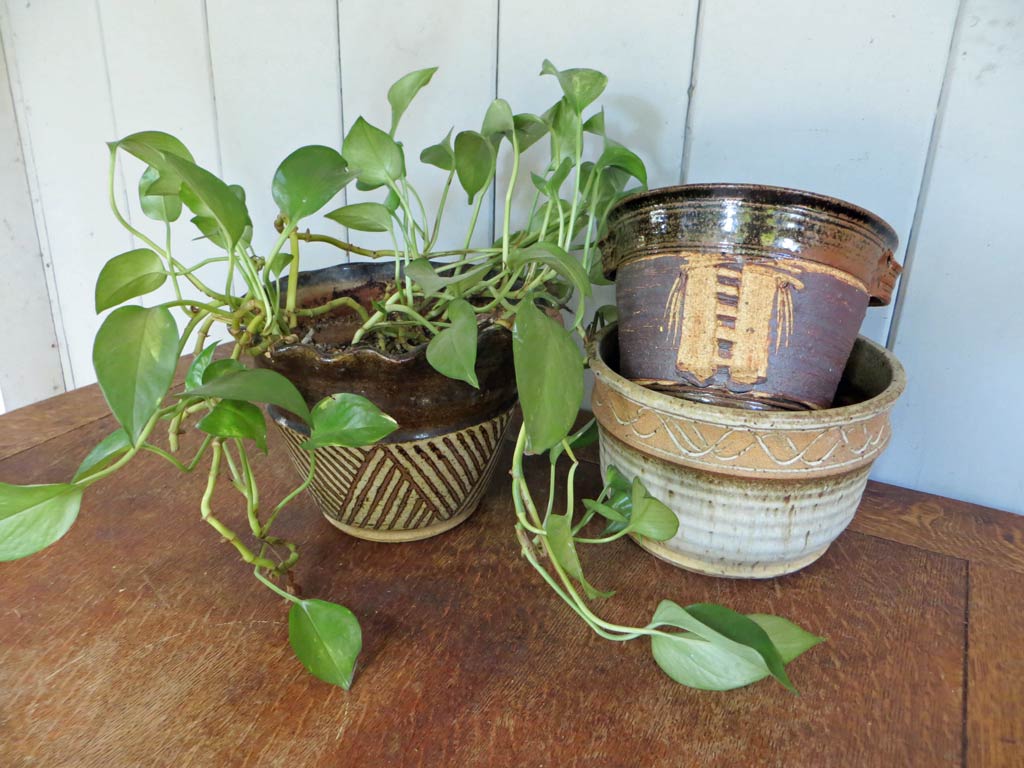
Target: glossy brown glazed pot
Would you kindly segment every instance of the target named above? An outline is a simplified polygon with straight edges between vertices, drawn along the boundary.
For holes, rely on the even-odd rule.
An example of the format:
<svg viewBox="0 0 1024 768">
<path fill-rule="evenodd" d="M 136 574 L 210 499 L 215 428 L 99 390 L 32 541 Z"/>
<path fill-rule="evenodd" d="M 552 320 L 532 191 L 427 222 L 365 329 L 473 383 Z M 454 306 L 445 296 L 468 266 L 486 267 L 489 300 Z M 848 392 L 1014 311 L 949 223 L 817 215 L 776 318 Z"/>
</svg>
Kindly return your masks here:
<svg viewBox="0 0 1024 768">
<path fill-rule="evenodd" d="M 607 239 L 602 243 L 604 273 L 616 281 L 622 375 L 642 385 L 700 402 L 758 410 L 826 408 L 830 404 L 869 304 L 887 305 L 901 267 L 892 257 L 899 240 L 890 225 L 866 210 L 834 198 L 786 188 L 737 184 L 706 184 L 656 189 L 624 199 L 609 214 Z"/>
<path fill-rule="evenodd" d="M 398 421 L 399 429 L 375 445 L 358 448 L 333 446 L 316 449 L 317 467 L 310 491 L 327 519 L 353 536 L 378 541 L 409 541 L 430 537 L 454 527 L 473 513 L 494 471 L 499 448 L 517 398 L 510 332 L 499 326 L 484 327 L 479 334 L 476 371 L 480 390 L 437 373 L 426 360 L 425 344 L 405 354 L 391 355 L 370 348 L 338 349 L 349 342 L 361 323 L 355 311 L 340 307 L 315 338 L 327 345 L 302 342 L 278 344 L 256 364 L 278 371 L 293 381 L 310 407 L 331 394 L 346 392 L 365 396 Z M 298 291 L 299 307 L 318 306 L 333 298 L 350 295 L 369 310 L 371 302 L 380 298 L 394 273 L 392 265 L 355 263 L 301 274 Z M 300 445 L 308 436 L 308 427 L 290 415 L 272 407 L 270 414 L 285 436 L 293 463 L 304 477 L 309 470 L 309 453 Z M 309 331 L 308 326 L 297 331 L 301 339 Z"/>
</svg>

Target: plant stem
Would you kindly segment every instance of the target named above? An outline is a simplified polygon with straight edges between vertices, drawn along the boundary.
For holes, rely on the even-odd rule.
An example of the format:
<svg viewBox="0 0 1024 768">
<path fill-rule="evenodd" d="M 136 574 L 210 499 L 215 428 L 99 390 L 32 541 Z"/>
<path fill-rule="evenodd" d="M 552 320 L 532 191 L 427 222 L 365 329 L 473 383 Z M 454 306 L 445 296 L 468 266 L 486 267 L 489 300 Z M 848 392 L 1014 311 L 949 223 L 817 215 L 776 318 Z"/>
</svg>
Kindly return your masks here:
<svg viewBox="0 0 1024 768">
<path fill-rule="evenodd" d="M 472 213 L 468 231 L 464 243 L 463 250 L 469 250 L 477 222 L 478 217 L 483 200 L 486 195 L 486 191 L 494 177 L 495 170 L 492 168 L 488 178 L 482 189 L 477 194 L 478 196 Z"/>
<path fill-rule="evenodd" d="M 260 566 L 256 566 L 254 569 L 254 576 L 269 589 L 281 597 L 292 603 L 301 603 L 300 599 L 283 590 L 268 579 L 264 575 L 260 573 Z"/>
<path fill-rule="evenodd" d="M 509 240 L 510 218 L 512 199 L 518 174 L 520 157 L 518 141 L 515 130 L 511 134 L 511 140 L 513 148 L 513 167 L 506 194 L 503 216 L 502 261 L 503 265 L 507 267 L 509 256 Z"/>
<path fill-rule="evenodd" d="M 225 539 L 234 546 L 244 561 L 257 567 L 272 569 L 276 567 L 273 562 L 264 558 L 253 554 L 230 528 L 223 524 L 214 514 L 211 507 L 212 496 L 219 473 L 222 454 L 222 438 L 216 438 L 213 443 L 213 451 L 206 489 L 201 502 L 201 513 L 202 519 L 212 526 Z"/>
<path fill-rule="evenodd" d="M 162 457 L 174 465 L 180 471 L 187 473 L 194 471 L 213 438 L 211 435 L 207 435 L 193 458 L 187 465 L 171 454 L 152 444 L 147 443 L 142 446 L 143 450 L 153 453 Z"/>
<path fill-rule="evenodd" d="M 263 536 L 264 531 L 259 519 L 259 490 L 249 462 L 246 446 L 241 438 L 237 438 L 235 442 L 242 467 L 245 490 L 244 494 L 247 504 L 247 515 L 253 535 L 258 538 Z"/>
<path fill-rule="evenodd" d="M 263 526 L 263 535 L 265 536 L 283 508 L 301 493 L 306 490 L 312 481 L 315 473 L 316 459 L 315 451 L 309 452 L 310 460 L 309 468 L 306 477 L 300 485 L 293 490 L 277 504 L 272 512 Z"/>
<path fill-rule="evenodd" d="M 623 537 L 631 532 L 631 528 L 627 528 L 615 534 L 602 538 L 585 538 L 575 537 L 574 540 L 579 543 L 594 544 L 602 544 L 611 542 Z"/>
<path fill-rule="evenodd" d="M 296 310 L 295 314 L 300 317 L 313 317 L 321 315 L 341 306 L 345 306 L 354 310 L 365 323 L 369 318 L 369 314 L 361 304 L 350 297 L 344 296 L 332 300 L 322 305 L 313 308 Z"/>
<path fill-rule="evenodd" d="M 443 188 L 433 229 L 427 246 L 425 250 L 429 252 L 435 244 L 439 235 L 440 227 L 449 192 L 455 173 L 454 166 L 450 172 Z"/>
<path fill-rule="evenodd" d="M 311 234 L 308 228 L 305 233 L 298 233 L 297 236 L 299 240 L 307 242 L 321 242 L 331 245 L 347 252 L 353 253 L 374 259 L 383 258 L 392 258 L 397 255 L 395 251 L 377 250 L 370 250 L 327 235 Z"/>
<path fill-rule="evenodd" d="M 170 222 L 165 222 L 165 249 L 169 264 L 171 267 L 170 273 L 176 297 L 180 300 L 182 295 L 178 279 L 177 267 L 182 265 L 177 265 L 171 256 L 171 231 Z"/>
<path fill-rule="evenodd" d="M 292 228 L 291 235 L 292 259 L 289 266 L 289 280 L 287 290 L 286 306 L 287 320 L 289 329 L 295 327 L 297 320 L 295 313 L 299 271 L 299 246 L 297 232 Z"/>
</svg>

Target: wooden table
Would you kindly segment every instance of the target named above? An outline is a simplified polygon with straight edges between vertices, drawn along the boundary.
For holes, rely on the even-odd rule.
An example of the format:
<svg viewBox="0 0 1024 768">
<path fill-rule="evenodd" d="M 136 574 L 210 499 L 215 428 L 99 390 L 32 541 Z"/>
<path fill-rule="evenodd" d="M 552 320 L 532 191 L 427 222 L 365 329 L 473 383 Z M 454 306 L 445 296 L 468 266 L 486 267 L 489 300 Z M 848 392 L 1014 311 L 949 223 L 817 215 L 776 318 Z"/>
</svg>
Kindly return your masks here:
<svg viewBox="0 0 1024 768">
<path fill-rule="evenodd" d="M 302 498 L 281 525 L 303 548 L 299 577 L 305 593 L 345 603 L 362 619 L 365 643 L 356 685 L 347 693 L 309 678 L 288 649 L 285 609 L 197 516 L 201 477 L 189 482 L 156 456 L 145 456 L 88 494 L 78 523 L 57 546 L 24 561 L 0 564 L 0 766 L 572 766 L 871 766 L 1024 765 L 1024 517 L 873 483 L 853 524 L 822 560 L 797 575 L 766 582 L 719 581 L 673 569 L 625 540 L 585 555 L 592 582 L 621 589 L 605 606 L 609 619 L 645 623 L 659 600 L 722 602 L 740 611 L 778 613 L 829 639 L 789 666 L 800 697 L 769 681 L 731 693 L 697 692 L 676 685 L 659 671 L 644 644 L 612 644 L 593 636 L 517 554 L 506 474 L 499 474 L 476 515 L 452 533 L 411 545 L 373 544 L 341 536 Z M 26 483 L 65 480 L 91 446 L 114 427 L 96 388 L 88 388 L 0 417 L 0 481 Z M 294 483 L 289 466 L 266 472 L 265 494 L 275 499 Z M 591 456 L 577 477 L 592 495 L 600 480 Z"/>
</svg>

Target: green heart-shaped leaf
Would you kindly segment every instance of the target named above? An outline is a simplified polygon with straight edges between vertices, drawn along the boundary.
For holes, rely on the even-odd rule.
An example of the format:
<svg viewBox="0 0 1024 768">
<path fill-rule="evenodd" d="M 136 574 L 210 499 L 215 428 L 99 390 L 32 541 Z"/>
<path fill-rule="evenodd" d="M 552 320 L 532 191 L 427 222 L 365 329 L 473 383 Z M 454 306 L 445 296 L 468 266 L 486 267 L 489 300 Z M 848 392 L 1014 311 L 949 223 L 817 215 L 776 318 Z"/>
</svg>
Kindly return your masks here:
<svg viewBox="0 0 1024 768">
<path fill-rule="evenodd" d="M 566 572 L 570 576 L 580 583 L 589 598 L 608 598 L 614 595 L 614 591 L 604 592 L 596 589 L 585 579 L 573 539 L 571 519 L 569 515 L 551 514 L 546 519 L 544 527 L 552 555 Z"/>
<path fill-rule="evenodd" d="M 217 246 L 226 250 L 228 247 L 228 243 L 216 218 L 202 200 L 187 186 L 182 186 L 181 193 L 182 200 L 189 209 L 200 213 L 189 220 L 197 227 L 204 237 Z M 238 244 L 242 249 L 248 248 L 251 243 L 252 235 L 252 227 L 250 219 L 244 228 Z M 245 205 L 245 191 L 238 185 L 231 184 L 227 188 Z"/>
<path fill-rule="evenodd" d="M 600 515 L 613 522 L 628 524 L 628 517 L 619 511 L 605 504 L 589 499 L 583 499 L 584 506 L 588 511 L 592 511 Z"/>
<path fill-rule="evenodd" d="M 514 126 L 519 152 L 524 152 L 548 133 L 548 126 L 541 117 L 528 113 L 521 113 L 514 116 Z"/>
<path fill-rule="evenodd" d="M 597 162 L 597 169 L 609 167 L 621 169 L 638 180 L 646 187 L 647 183 L 647 172 L 643 161 L 634 153 L 623 146 L 610 144 L 603 151 Z"/>
<path fill-rule="evenodd" d="M 428 84 L 438 68 L 433 66 L 408 73 L 395 82 L 388 90 L 387 97 L 392 109 L 392 115 L 390 131 L 390 135 L 394 136 L 400 120 L 410 103 L 420 90 Z"/>
<path fill-rule="evenodd" d="M 73 478 L 73 482 L 78 482 L 105 468 L 114 459 L 122 455 L 132 447 L 132 443 L 123 429 L 118 428 L 95 446 L 80 464 Z"/>
<path fill-rule="evenodd" d="M 373 202 L 363 202 L 344 206 L 327 213 L 325 217 L 333 220 L 343 225 L 359 231 L 370 232 L 385 232 L 392 228 L 392 213 L 384 204 Z"/>
<path fill-rule="evenodd" d="M 405 270 L 405 274 L 413 280 L 428 296 L 433 294 L 442 289 L 445 284 L 445 280 L 440 277 L 434 269 L 428 259 L 420 257 L 411 261 Z"/>
<path fill-rule="evenodd" d="M 402 149 L 389 134 L 370 124 L 363 118 L 359 116 L 344 140 L 342 154 L 349 167 L 355 171 L 362 189 L 374 189 L 401 178 L 405 169 Z"/>
<path fill-rule="evenodd" d="M 541 242 L 524 249 L 515 249 L 510 253 L 508 263 L 513 269 L 535 263 L 550 267 L 557 273 L 564 277 L 584 296 L 591 296 L 591 286 L 588 276 L 579 261 L 555 244 L 547 242 Z"/>
<path fill-rule="evenodd" d="M 187 371 L 184 383 L 186 389 L 190 389 L 198 387 L 203 383 L 203 376 L 205 372 L 210 365 L 214 354 L 216 350 L 217 344 L 213 343 L 208 346 L 195 356 Z"/>
<path fill-rule="evenodd" d="M 686 612 L 719 635 L 754 650 L 758 653 L 773 676 L 785 687 L 795 693 L 795 689 L 786 672 L 784 663 L 778 650 L 762 627 L 745 616 L 723 606 L 712 604 L 701 603 L 687 606 Z M 710 642 L 716 641 L 705 632 L 696 632 Z"/>
<path fill-rule="evenodd" d="M 469 303 L 461 299 L 456 299 L 449 304 L 448 315 L 451 325 L 441 331 L 429 341 L 426 353 L 427 360 L 433 368 L 447 377 L 465 382 L 479 390 L 479 385 L 475 369 L 478 331 L 475 311 Z"/>
<path fill-rule="evenodd" d="M 359 447 L 372 444 L 392 433 L 398 426 L 394 419 L 381 411 L 376 405 L 366 398 L 352 393 L 340 393 L 321 400 L 311 411 L 311 437 L 301 445 L 308 450 L 324 446 L 334 445 L 350 447 Z"/>
<path fill-rule="evenodd" d="M 351 685 L 354 674 L 356 661 L 362 647 L 362 636 L 358 621 L 352 612 L 343 606 L 320 600 L 313 599 L 294 602 L 289 612 L 289 641 L 296 656 L 309 672 L 319 679 L 347 690 Z"/>
<path fill-rule="evenodd" d="M 186 389 L 186 393 L 225 375 L 229 373 L 240 371 L 247 371 L 246 366 L 236 359 L 228 358 L 214 361 L 205 366 L 201 373 L 201 381 L 194 384 L 187 384 Z"/>
<path fill-rule="evenodd" d="M 452 171 L 455 166 L 455 160 L 454 151 L 451 143 L 452 129 L 450 129 L 444 139 L 440 142 L 434 145 L 429 146 L 422 151 L 420 157 L 421 162 L 432 165 L 446 171 Z"/>
<path fill-rule="evenodd" d="M 579 68 L 559 71 L 549 60 L 545 59 L 542 66 L 541 75 L 552 75 L 556 77 L 569 104 L 578 115 L 599 97 L 607 85 L 608 79 L 604 74 L 596 70 Z"/>
<path fill-rule="evenodd" d="M 779 616 L 764 614 L 748 614 L 746 617 L 758 624 L 768 635 L 781 656 L 783 662 L 787 664 L 794 660 L 807 650 L 825 641 L 825 639 L 808 632 L 797 625 Z"/>
<path fill-rule="evenodd" d="M 204 376 L 205 381 L 202 386 L 186 390 L 180 397 L 193 397 L 216 398 L 227 400 L 238 400 L 254 403 L 269 403 L 288 410 L 309 424 L 310 415 L 309 410 L 302 396 L 293 384 L 283 375 L 268 369 L 250 369 L 230 370 L 211 379 L 210 373 L 221 364 L 229 361 L 218 361 L 209 366 Z"/>
<path fill-rule="evenodd" d="M 506 100 L 499 98 L 493 101 L 486 112 L 481 129 L 481 133 L 486 139 L 490 140 L 511 134 L 515 129 L 515 123 L 511 108 Z"/>
<path fill-rule="evenodd" d="M 513 350 L 517 383 L 530 453 L 541 453 L 558 443 L 569 433 L 582 402 L 584 386 L 583 359 L 570 333 L 563 327 L 536 308 L 531 297 L 526 297 L 518 306 L 513 335 Z"/>
<path fill-rule="evenodd" d="M 167 277 L 160 257 L 150 249 L 140 248 L 118 255 L 109 260 L 100 271 L 95 290 L 95 305 L 97 314 L 128 300 L 154 291 L 164 283 Z"/>
<path fill-rule="evenodd" d="M 600 136 L 605 136 L 605 113 L 603 108 L 597 112 L 590 116 L 583 124 L 583 131 Z"/>
<path fill-rule="evenodd" d="M 729 690 L 755 683 L 771 674 L 762 656 L 753 649 L 744 645 L 706 639 L 692 631 L 681 634 L 652 636 L 652 651 L 657 664 L 675 681 L 690 687 L 707 690 Z M 743 618 L 764 630 L 770 644 L 776 648 L 783 663 L 788 663 L 822 640 L 780 617 L 753 614 Z M 665 623 L 675 626 L 696 622 L 695 627 L 706 634 L 714 633 L 675 603 L 662 601 L 651 624 Z"/>
<path fill-rule="evenodd" d="M 79 511 L 82 489 L 76 486 L 67 484 L 37 485 L 22 486 L 0 483 L 0 561 L 9 561 L 28 556 L 50 545 L 62 537 L 72 525 Z"/>
<path fill-rule="evenodd" d="M 549 127 L 553 142 L 552 149 L 553 161 L 568 158 L 574 162 L 577 142 L 581 140 L 580 133 L 582 128 L 580 115 L 573 108 L 565 96 L 551 108 L 543 114 L 542 118 Z"/>
<path fill-rule="evenodd" d="M 633 481 L 631 489 L 631 498 L 632 504 L 629 520 L 629 531 L 657 541 L 665 541 L 676 535 L 679 525 L 679 520 L 676 514 L 662 502 L 651 496 L 637 475 Z"/>
<path fill-rule="evenodd" d="M 631 493 L 631 483 L 625 476 L 616 466 L 609 464 L 605 471 L 605 485 L 616 491 L 622 492 L 628 495 Z"/>
<path fill-rule="evenodd" d="M 166 195 L 176 195 L 180 192 L 182 181 L 180 176 L 166 161 L 167 156 L 175 156 L 194 163 L 194 157 L 181 141 L 172 135 L 158 131 L 143 131 L 125 137 L 110 145 L 112 151 L 121 148 L 138 158 L 157 171 L 157 177 L 148 184 L 146 194 L 151 196 Z"/>
<path fill-rule="evenodd" d="M 172 382 L 178 355 L 178 329 L 171 312 L 165 307 L 147 308 L 128 306 L 118 308 L 107 317 L 96 335 L 93 352 L 93 362 L 99 385 L 113 413 L 134 444 L 166 395 Z"/>
<path fill-rule="evenodd" d="M 491 180 L 495 164 L 495 153 L 492 144 L 482 135 L 473 131 L 462 131 L 456 137 L 454 147 L 455 167 L 458 178 L 471 203 L 475 197 Z"/>
<path fill-rule="evenodd" d="M 152 194 L 151 189 L 162 187 L 159 171 L 152 166 L 148 166 L 141 177 L 139 184 L 139 194 L 140 204 L 144 214 L 149 218 L 157 221 L 170 222 L 176 221 L 180 216 L 182 208 L 182 201 L 179 194 Z M 175 180 L 180 189 L 180 179 Z"/>
<path fill-rule="evenodd" d="M 312 145 L 299 148 L 286 157 L 276 170 L 272 183 L 272 196 L 281 211 L 292 224 L 318 211 L 332 199 L 343 187 L 355 178 L 355 173 L 348 170 L 345 160 L 335 149 L 325 146 Z"/>
<path fill-rule="evenodd" d="M 262 410 L 251 403 L 235 400 L 222 400 L 214 406 L 213 410 L 200 420 L 196 425 L 198 429 L 216 437 L 250 439 L 265 453 L 267 452 L 266 425 Z"/>
<path fill-rule="evenodd" d="M 251 221 L 243 199 L 224 182 L 205 169 L 186 160 L 167 154 L 166 161 L 181 178 L 192 194 L 188 196 L 183 190 L 182 199 L 196 215 L 202 217 L 208 212 L 215 220 L 228 244 L 238 244 L 242 239 L 247 227 L 251 226 Z M 201 201 L 202 206 L 195 205 L 195 200 Z"/>
</svg>

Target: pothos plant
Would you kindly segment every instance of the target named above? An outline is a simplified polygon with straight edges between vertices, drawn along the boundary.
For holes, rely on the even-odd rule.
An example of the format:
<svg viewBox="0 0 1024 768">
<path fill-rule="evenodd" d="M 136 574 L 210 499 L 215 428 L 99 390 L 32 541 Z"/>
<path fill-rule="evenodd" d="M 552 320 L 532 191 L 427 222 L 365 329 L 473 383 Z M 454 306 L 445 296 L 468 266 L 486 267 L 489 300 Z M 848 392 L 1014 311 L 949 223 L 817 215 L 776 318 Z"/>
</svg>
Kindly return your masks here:
<svg viewBox="0 0 1024 768">
<path fill-rule="evenodd" d="M 435 370 L 476 387 L 477 331 L 491 323 L 512 329 L 515 372 L 523 414 L 511 471 L 516 530 L 524 557 L 595 633 L 612 641 L 650 638 L 655 660 L 675 681 L 698 688 L 731 689 L 771 675 L 791 689 L 784 665 L 820 640 L 778 616 L 742 615 L 720 606 L 663 601 L 648 624 L 631 628 L 602 620 L 592 607 L 613 594 L 594 589 L 584 576 L 579 549 L 635 534 L 662 541 L 676 535 L 676 515 L 647 492 L 640 480 L 608 468 L 606 485 L 596 499 L 575 499 L 576 449 L 597 438 L 594 422 L 570 435 L 583 400 L 585 359 L 577 342 L 614 316 L 614 307 L 600 307 L 590 328 L 583 327 L 592 281 L 601 281 L 598 243 L 610 208 L 622 197 L 647 184 L 645 165 L 635 153 L 606 137 L 603 110 L 590 109 L 606 87 L 607 77 L 591 69 L 559 70 L 546 60 L 540 73 L 557 79 L 562 96 L 544 114 L 515 113 L 502 98 L 489 105 L 479 130 L 452 132 L 420 153 L 420 161 L 438 169 L 441 194 L 432 216 L 407 174 L 406 149 L 396 136 L 402 116 L 437 68 L 418 70 L 400 78 L 387 92 L 392 114 L 388 131 L 359 117 L 344 137 L 341 152 L 325 146 L 304 146 L 283 159 L 270 189 L 279 210 L 276 240 L 266 253 L 255 250 L 245 192 L 200 166 L 178 138 L 156 131 L 137 133 L 110 144 L 109 188 L 112 213 L 141 246 L 111 258 L 99 273 L 95 295 L 97 312 L 110 311 L 96 335 L 93 358 L 98 381 L 119 427 L 91 451 L 68 483 L 25 486 L 0 484 L 0 560 L 23 558 L 59 540 L 76 518 L 83 492 L 144 452 L 155 454 L 187 474 L 203 468 L 206 477 L 199 515 L 251 565 L 256 579 L 289 603 L 289 640 L 300 661 L 319 679 L 349 688 L 362 642 L 358 620 L 343 605 L 296 596 L 290 577 L 300 554 L 295 544 L 271 533 L 278 514 L 313 481 L 317 446 L 366 446 L 388 435 L 398 425 L 366 398 L 337 393 L 309 408 L 292 382 L 272 370 L 245 367 L 240 359 L 265 354 L 279 341 L 294 341 L 300 322 L 345 306 L 363 321 L 352 342 L 390 351 L 421 348 Z M 303 242 L 325 242 L 351 254 L 394 260 L 394 279 L 370 310 L 346 296 L 312 307 L 297 306 L 297 287 Z M 293 490 L 274 502 L 260 495 L 252 452 L 267 450 L 264 403 L 292 412 L 309 426 L 310 471 Z M 351 203 L 323 214 L 350 231 L 389 233 L 394 248 L 377 251 L 301 226 L 351 183 L 364 190 L 382 190 L 381 201 Z M 121 152 L 142 161 L 138 203 L 160 233 L 153 237 L 131 222 L 116 201 L 114 179 Z M 480 211 L 504 154 L 510 159 L 497 241 L 485 247 L 472 245 Z M 437 245 L 456 179 L 471 207 L 469 228 L 457 250 Z M 183 258 L 174 244 L 172 227 L 184 211 L 217 255 Z M 523 472 L 527 455 L 547 455 L 551 482 L 545 500 L 535 500 Z M 543 171 L 522 179 L 521 156 L 544 138 L 549 150 Z M 512 229 L 516 189 L 531 184 L 533 198 L 522 226 Z M 224 482 L 240 496 L 239 508 L 226 514 L 213 506 L 216 487 Z M 145 307 L 128 303 L 169 283 L 174 298 Z M 189 351 L 194 355 L 180 391 L 172 392 L 178 359 Z M 556 498 L 556 472 L 568 461 L 566 498 Z M 215 359 L 217 327 L 230 338 L 228 357 Z M 196 431 L 198 446 L 184 457 L 180 436 Z M 608 523 L 596 537 L 583 530 L 597 517 Z M 244 521 L 241 536 L 228 515 Z M 153 437 L 159 428 L 167 433 L 162 445 Z"/>
</svg>

